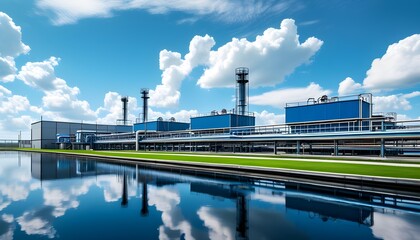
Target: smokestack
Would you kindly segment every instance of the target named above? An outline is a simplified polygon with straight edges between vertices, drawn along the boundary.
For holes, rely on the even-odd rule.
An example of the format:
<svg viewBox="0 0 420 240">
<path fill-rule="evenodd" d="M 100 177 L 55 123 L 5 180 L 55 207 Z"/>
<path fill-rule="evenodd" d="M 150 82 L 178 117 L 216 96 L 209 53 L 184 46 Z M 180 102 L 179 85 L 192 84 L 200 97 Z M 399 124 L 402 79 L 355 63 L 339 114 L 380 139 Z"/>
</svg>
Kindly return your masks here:
<svg viewBox="0 0 420 240">
<path fill-rule="evenodd" d="M 127 125 L 127 113 L 128 113 L 127 109 L 128 97 L 122 97 L 121 99 L 122 103 L 123 119 L 123 125 Z"/>
<path fill-rule="evenodd" d="M 144 88 L 140 90 L 141 96 L 141 97 L 143 100 L 143 123 L 148 121 L 148 99 L 150 98 L 149 95 L 149 89 L 145 88 Z"/>
<path fill-rule="evenodd" d="M 235 72 L 237 85 L 236 108 L 237 114 L 241 115 L 245 115 L 247 111 L 246 107 L 248 106 L 248 97 L 247 84 L 249 81 L 249 69 L 244 67 L 239 67 L 241 68 L 236 68 Z"/>
</svg>

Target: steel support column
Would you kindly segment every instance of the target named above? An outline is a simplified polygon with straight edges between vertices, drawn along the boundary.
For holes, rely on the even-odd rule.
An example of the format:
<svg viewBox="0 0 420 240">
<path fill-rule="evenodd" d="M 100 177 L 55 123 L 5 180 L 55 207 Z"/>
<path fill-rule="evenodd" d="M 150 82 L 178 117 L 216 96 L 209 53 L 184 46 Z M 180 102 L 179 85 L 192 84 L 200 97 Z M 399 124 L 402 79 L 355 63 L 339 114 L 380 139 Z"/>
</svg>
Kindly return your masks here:
<svg viewBox="0 0 420 240">
<path fill-rule="evenodd" d="M 300 146 L 301 142 L 298 140 L 297 139 L 296 148 L 296 154 L 300 154 Z"/>
<path fill-rule="evenodd" d="M 338 141 L 336 140 L 334 140 L 334 156 L 338 156 L 338 152 L 339 150 L 338 145 Z"/>
<path fill-rule="evenodd" d="M 384 139 L 381 139 L 381 144 L 380 153 L 380 157 L 384 158 L 385 156 L 385 143 Z"/>
<path fill-rule="evenodd" d="M 274 141 L 274 150 L 273 148 L 274 152 L 274 155 L 277 155 L 277 143 L 278 142 Z"/>
</svg>

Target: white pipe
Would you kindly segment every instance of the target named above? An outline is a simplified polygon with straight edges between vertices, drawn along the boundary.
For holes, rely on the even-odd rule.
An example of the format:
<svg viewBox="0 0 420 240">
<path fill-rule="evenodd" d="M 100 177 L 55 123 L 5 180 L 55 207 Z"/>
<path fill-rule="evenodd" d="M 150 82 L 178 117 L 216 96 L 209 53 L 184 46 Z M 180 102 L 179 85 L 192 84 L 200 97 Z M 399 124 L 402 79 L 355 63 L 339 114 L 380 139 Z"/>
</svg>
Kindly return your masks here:
<svg viewBox="0 0 420 240">
<path fill-rule="evenodd" d="M 139 149 L 139 134 L 141 131 L 142 130 L 138 130 L 138 132 L 137 130 L 135 134 L 136 142 L 136 151 L 140 150 Z"/>
</svg>

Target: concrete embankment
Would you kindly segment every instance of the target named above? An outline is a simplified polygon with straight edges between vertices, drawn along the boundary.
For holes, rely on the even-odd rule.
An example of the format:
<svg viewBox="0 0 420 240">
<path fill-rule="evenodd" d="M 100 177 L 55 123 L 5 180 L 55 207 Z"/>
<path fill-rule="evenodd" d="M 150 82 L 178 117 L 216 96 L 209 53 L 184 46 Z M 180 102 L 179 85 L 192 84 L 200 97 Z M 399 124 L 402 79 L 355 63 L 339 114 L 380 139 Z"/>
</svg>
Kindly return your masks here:
<svg viewBox="0 0 420 240">
<path fill-rule="evenodd" d="M 174 170 L 175 168 L 178 172 L 198 174 L 202 172 L 210 172 L 216 174 L 226 174 L 247 177 L 253 177 L 273 180 L 301 182 L 325 186 L 330 186 L 343 188 L 360 191 L 383 192 L 390 194 L 403 196 L 413 196 L 420 197 L 420 180 L 416 179 L 371 176 L 363 175 L 336 173 L 331 173 L 315 171 L 296 170 L 281 168 L 277 168 L 254 166 L 249 166 L 230 164 L 211 163 L 171 160 L 169 154 L 167 159 L 163 160 L 151 159 L 146 157 L 134 157 L 106 156 L 93 154 L 81 153 L 57 152 L 56 154 L 74 155 L 114 162 L 126 162 L 138 164 L 161 169 Z M 415 168 L 420 167 L 416 164 Z"/>
</svg>

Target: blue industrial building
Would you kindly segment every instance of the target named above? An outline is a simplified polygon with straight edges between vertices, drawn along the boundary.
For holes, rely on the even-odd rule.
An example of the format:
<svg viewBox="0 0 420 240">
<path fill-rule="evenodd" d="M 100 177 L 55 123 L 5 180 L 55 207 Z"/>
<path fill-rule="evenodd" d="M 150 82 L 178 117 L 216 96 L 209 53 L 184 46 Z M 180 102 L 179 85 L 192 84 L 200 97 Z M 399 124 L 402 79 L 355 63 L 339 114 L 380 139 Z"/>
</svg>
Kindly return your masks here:
<svg viewBox="0 0 420 240">
<path fill-rule="evenodd" d="M 188 123 L 172 121 L 161 120 L 157 120 L 155 121 L 151 121 L 133 124 L 133 130 L 134 132 L 139 131 L 149 131 L 153 132 L 153 131 L 157 132 L 170 131 L 176 131 L 185 130 L 189 129 L 190 124 Z"/>
<path fill-rule="evenodd" d="M 229 128 L 249 126 L 255 126 L 255 117 L 251 115 L 240 115 L 232 113 L 223 113 L 219 114 L 214 112 L 210 115 L 194 117 L 191 117 L 191 130 L 201 130 L 217 128 Z"/>
<path fill-rule="evenodd" d="M 350 99 L 347 98 L 342 100 L 337 97 L 329 98 L 325 95 L 317 101 L 310 101 L 313 99 L 309 99 L 307 102 L 299 103 L 290 103 L 286 104 L 286 124 L 298 124 L 312 122 L 346 120 L 354 119 L 371 118 L 371 113 L 372 105 L 368 98 L 361 95 L 354 96 Z"/>
<path fill-rule="evenodd" d="M 287 103 L 285 109 L 285 114 L 286 116 L 285 123 L 290 126 L 292 133 L 311 132 L 342 131 L 368 130 L 371 123 L 367 120 L 372 117 L 372 98 L 371 94 L 359 94 L 361 95 L 348 96 L 340 98 L 336 97 L 329 98 L 325 95 L 317 99 L 311 98 L 305 102 L 291 103 Z"/>
</svg>

